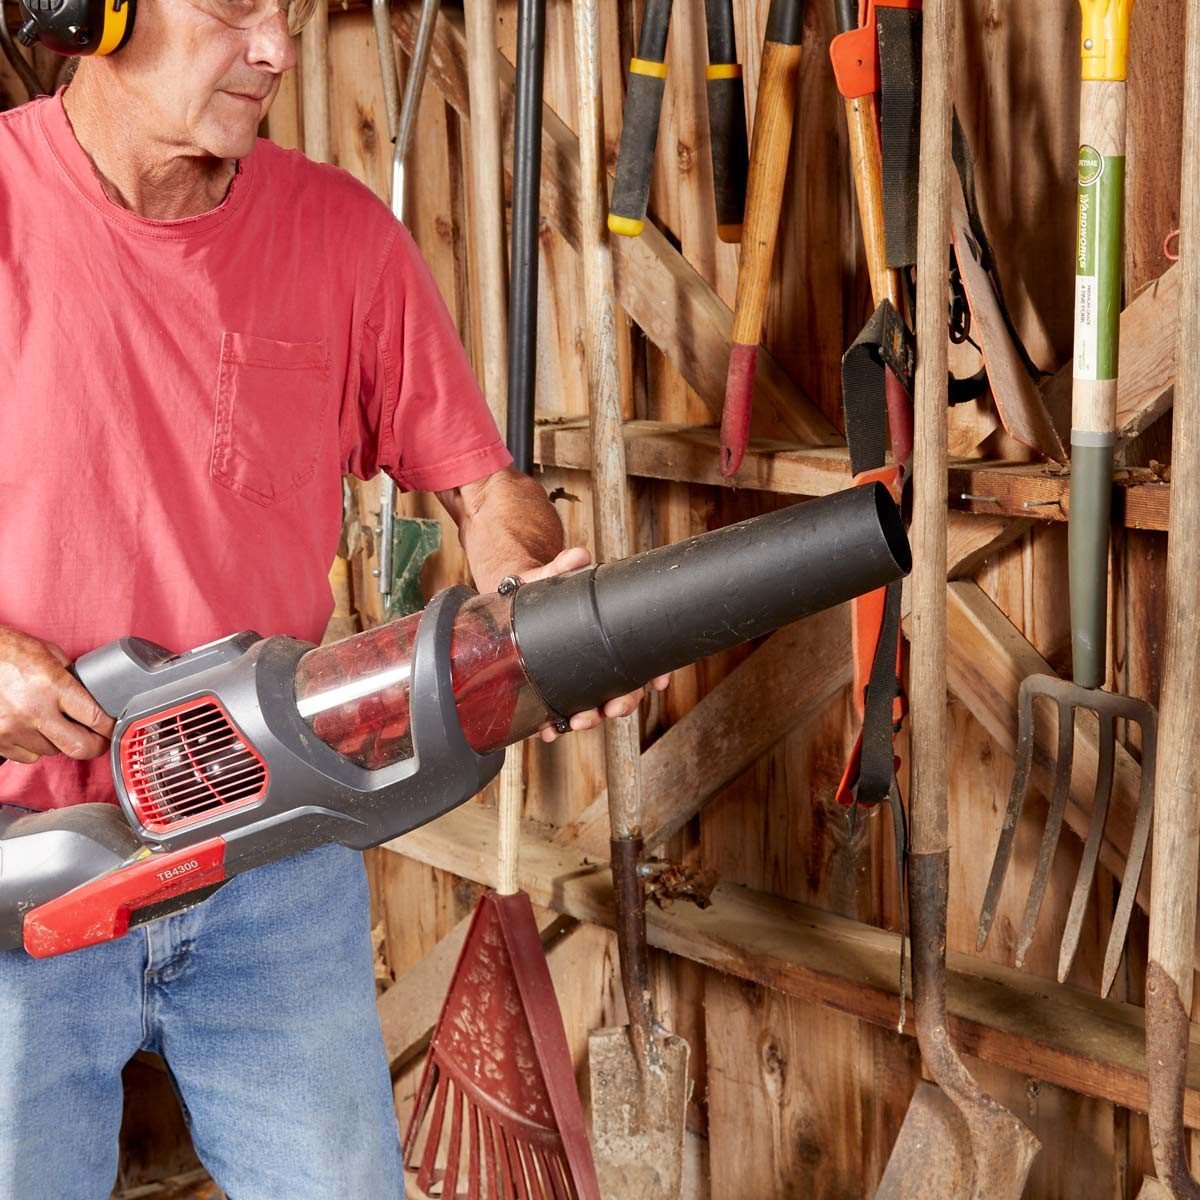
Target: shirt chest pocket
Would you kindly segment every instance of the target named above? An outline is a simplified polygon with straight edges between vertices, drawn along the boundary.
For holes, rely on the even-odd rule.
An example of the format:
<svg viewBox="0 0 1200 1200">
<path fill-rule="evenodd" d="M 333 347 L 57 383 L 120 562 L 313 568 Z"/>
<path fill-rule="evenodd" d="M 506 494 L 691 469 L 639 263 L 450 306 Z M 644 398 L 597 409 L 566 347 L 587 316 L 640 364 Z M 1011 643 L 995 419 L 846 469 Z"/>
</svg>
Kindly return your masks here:
<svg viewBox="0 0 1200 1200">
<path fill-rule="evenodd" d="M 310 481 L 316 469 L 322 446 L 332 434 L 326 429 L 331 401 L 327 342 L 287 342 L 234 332 L 224 332 L 222 338 L 210 472 L 213 478 L 232 492 L 264 507 L 271 507 Z"/>
</svg>

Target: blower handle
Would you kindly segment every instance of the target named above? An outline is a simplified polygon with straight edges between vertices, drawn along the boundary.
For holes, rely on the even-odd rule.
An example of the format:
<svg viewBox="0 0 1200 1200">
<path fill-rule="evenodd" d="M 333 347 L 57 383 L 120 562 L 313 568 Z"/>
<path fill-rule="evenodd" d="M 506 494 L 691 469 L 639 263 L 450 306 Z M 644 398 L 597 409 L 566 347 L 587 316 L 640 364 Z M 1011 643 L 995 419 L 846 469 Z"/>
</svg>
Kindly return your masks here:
<svg viewBox="0 0 1200 1200">
<path fill-rule="evenodd" d="M 529 678 L 550 710 L 565 717 L 590 709 L 664 674 L 895 581 L 911 570 L 911 555 L 900 512 L 885 487 L 876 483 L 835 493 L 616 562 L 542 580 L 521 587 L 514 599 L 514 631 Z"/>
</svg>

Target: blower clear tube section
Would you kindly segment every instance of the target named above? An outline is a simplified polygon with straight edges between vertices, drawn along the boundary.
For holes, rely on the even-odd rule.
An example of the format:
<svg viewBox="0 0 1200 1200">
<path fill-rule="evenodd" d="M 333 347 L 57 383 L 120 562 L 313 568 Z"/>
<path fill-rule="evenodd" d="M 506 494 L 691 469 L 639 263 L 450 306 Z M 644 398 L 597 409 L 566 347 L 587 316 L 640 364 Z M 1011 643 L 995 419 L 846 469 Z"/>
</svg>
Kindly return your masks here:
<svg viewBox="0 0 1200 1200">
<path fill-rule="evenodd" d="M 413 757 L 410 725 L 410 687 L 413 647 L 422 614 L 417 613 L 309 652 L 299 661 L 294 690 L 299 711 L 318 738 L 355 763 L 371 770 Z M 458 713 L 467 741 L 477 753 L 486 754 L 530 735 L 552 718 L 527 676 L 513 632 L 511 596 L 488 594 L 469 599 L 457 615 L 450 648 L 451 674 Z"/>
</svg>

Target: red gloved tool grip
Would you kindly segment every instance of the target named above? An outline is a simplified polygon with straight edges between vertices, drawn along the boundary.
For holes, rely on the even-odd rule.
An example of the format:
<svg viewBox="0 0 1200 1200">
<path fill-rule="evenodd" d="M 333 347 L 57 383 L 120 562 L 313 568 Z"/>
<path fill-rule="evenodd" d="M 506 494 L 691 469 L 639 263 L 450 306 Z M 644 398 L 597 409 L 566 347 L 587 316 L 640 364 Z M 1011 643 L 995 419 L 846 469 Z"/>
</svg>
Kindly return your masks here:
<svg viewBox="0 0 1200 1200">
<path fill-rule="evenodd" d="M 34 958 L 46 958 L 121 937 L 127 932 L 135 912 L 225 881 L 225 840 L 219 837 L 186 848 L 162 854 L 152 854 L 111 871 L 31 910 L 25 917 L 23 931 L 25 949 Z"/>
</svg>

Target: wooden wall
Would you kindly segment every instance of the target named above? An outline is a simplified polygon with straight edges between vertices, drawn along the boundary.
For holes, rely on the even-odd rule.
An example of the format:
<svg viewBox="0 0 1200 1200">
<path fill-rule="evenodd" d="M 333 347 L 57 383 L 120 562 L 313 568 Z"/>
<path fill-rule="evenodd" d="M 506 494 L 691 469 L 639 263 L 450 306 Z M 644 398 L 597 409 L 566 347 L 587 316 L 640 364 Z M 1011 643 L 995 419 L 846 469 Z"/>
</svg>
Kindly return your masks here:
<svg viewBox="0 0 1200 1200">
<path fill-rule="evenodd" d="M 655 973 L 666 1021 L 692 1045 L 691 1198 L 871 1196 L 921 1071 L 915 1040 L 819 1003 L 660 954 Z M 1039 365 L 1052 371 L 1069 357 L 1079 18 L 1074 0 L 1025 5 L 970 0 L 961 6 L 957 104 L 978 160 L 982 203 L 1017 320 Z M 665 847 L 668 858 L 715 870 L 723 880 L 895 930 L 895 868 L 885 815 L 868 816 L 853 833 L 832 798 L 847 745 L 849 699 L 844 689 L 720 792 Z M 839 357 L 868 314 L 869 297 L 853 208 L 842 113 L 827 61 L 833 5 L 808 8 L 799 111 L 765 341 L 798 388 L 839 425 Z M 1180 13 L 1168 0 L 1142 0 L 1134 11 L 1127 286 L 1130 299 L 1165 270 L 1161 239 L 1176 225 L 1182 59 Z M 1144 1116 L 979 1060 L 968 1060 L 986 1087 L 1035 1128 L 1044 1145 L 1026 1194 L 1039 1200 L 1095 1195 L 1134 1197 L 1150 1164 Z M 651 208 L 659 227 L 727 306 L 733 303 L 738 252 L 715 239 L 703 78 L 706 50 L 699 8 L 676 6 Z M 467 227 L 469 124 L 432 82 L 425 89 L 407 218 L 473 351 L 483 316 L 472 303 Z M 978 910 L 1007 795 L 1012 733 L 996 738 L 963 701 L 952 695 L 950 949 L 973 954 Z M 977 571 L 977 587 L 1056 668 L 1069 664 L 1063 523 L 1026 527 Z M 391 851 L 371 856 L 388 972 L 400 978 L 469 913 L 477 885 Z M 332 19 L 330 69 L 336 162 L 383 188 L 388 147 L 369 16 L 351 10 Z M 553 220 L 542 226 L 538 418 L 549 421 L 586 412 L 581 342 L 581 286 L 575 253 Z M 1131 531 L 1117 537 L 1112 679 L 1140 695 L 1156 697 L 1165 538 Z M 586 924 L 555 943 L 549 955 L 585 1097 L 587 1029 L 622 1019 L 611 934 Z M 640 478 L 636 485 L 637 536 L 642 547 L 673 540 L 786 502 L 770 493 Z M 602 741 L 594 733 L 523 749 L 529 775 L 526 818 L 562 828 L 603 789 Z M 675 363 L 627 322 L 630 417 L 711 426 L 713 401 L 690 389 Z M 1051 980 L 1080 846 L 1069 832 L 1062 841 L 1027 974 Z M 665 696 L 645 706 L 647 743 L 675 723 L 745 656 L 743 651 L 677 674 Z M 1015 862 L 985 959 L 1009 964 L 1041 825 L 1033 814 L 1021 826 Z M 575 109 L 569 0 L 549 0 L 546 103 L 571 127 Z M 607 139 L 612 164 L 620 128 L 620 78 L 639 14 L 624 4 L 605 8 Z M 590 504 L 587 473 L 550 467 L 543 472 L 571 541 L 589 544 Z M 1070 983 L 1095 991 L 1115 888 L 1104 874 Z M 1011 454 L 986 405 L 952 418 L 958 453 Z M 767 0 L 735 4 L 751 117 Z M 1139 913 L 1118 992 L 1140 1003 L 1146 922 Z M 426 570 L 430 590 L 466 576 L 450 530 L 447 551 Z M 1133 464 L 1169 456 L 1161 422 L 1127 452 Z M 284 95 L 271 125 L 282 141 L 303 138 L 292 95 Z M 504 2 L 496 38 L 506 58 L 513 59 L 515 12 Z M 396 1078 L 398 1109 L 406 1117 L 419 1059 Z M 817 687 L 827 664 L 810 658 L 793 665 Z M 404 498 L 404 512 L 432 515 L 430 500 Z M 767 418 L 759 435 L 787 434 Z"/>
<path fill-rule="evenodd" d="M 910 1023 L 904 1035 L 788 988 L 774 989 L 658 952 L 654 972 L 666 1021 L 692 1044 L 688 1199 L 860 1198 L 872 1195 L 922 1069 Z M 982 204 L 1017 321 L 1039 365 L 1052 371 L 1069 356 L 1078 18 L 1075 0 L 1023 4 L 967 0 L 960 7 L 957 104 L 977 156 Z M 667 858 L 716 871 L 721 880 L 888 929 L 897 928 L 894 862 L 885 815 L 868 815 L 853 831 L 832 799 L 847 747 L 850 701 L 844 687 L 726 786 L 663 849 Z M 827 61 L 832 4 L 809 5 L 798 118 L 765 342 L 802 393 L 839 425 L 839 360 L 868 313 L 869 299 L 849 180 L 844 123 Z M 1150 1161 L 1144 1116 L 978 1058 L 970 1061 L 982 1082 L 1035 1129 L 1044 1145 L 1026 1193 L 1037 1200 L 1136 1195 Z M 1170 0 L 1138 0 L 1132 35 L 1128 300 L 1166 269 L 1161 240 L 1177 223 L 1182 16 Z M 652 203 L 654 219 L 698 275 L 731 307 L 738 252 L 715 239 L 703 78 L 706 53 L 700 8 L 676 6 Z M 433 81 L 425 91 L 409 176 L 408 222 L 474 355 L 486 316 L 473 301 L 469 238 L 469 122 Z M 948 699 L 952 737 L 950 950 L 974 955 L 976 918 L 1009 787 L 1012 730 L 955 695 Z M 471 912 L 479 884 L 399 853 L 379 849 L 370 861 L 386 980 L 403 979 Z M 1063 523 L 1023 527 L 977 569 L 977 589 L 1058 669 L 1069 659 Z M 370 13 L 359 7 L 331 13 L 329 78 L 335 161 L 386 196 L 390 152 Z M 542 226 L 538 417 L 545 421 L 585 415 L 581 281 L 570 239 L 548 218 Z M 1116 539 L 1112 680 L 1139 695 L 1157 696 L 1165 538 L 1129 530 Z M 566 924 L 548 953 L 585 1099 L 587 1030 L 623 1020 L 612 936 L 601 924 Z M 642 478 L 636 482 L 636 537 L 646 548 L 789 502 L 769 492 Z M 529 782 L 525 818 L 561 830 L 603 790 L 602 738 L 592 733 L 523 748 Z M 624 324 L 629 417 L 695 426 L 713 424 L 713 399 L 688 387 L 678 357 L 662 353 L 629 321 Z M 356 484 L 347 542 L 349 565 L 337 576 L 342 632 L 378 614 L 371 585 L 375 488 Z M 667 693 L 644 706 L 646 744 L 674 725 L 748 654 L 742 651 L 676 674 Z M 1013 871 L 984 959 L 1009 965 L 1040 829 L 1038 799 L 1020 829 Z M 1062 842 L 1026 974 L 1050 981 L 1080 846 L 1068 832 Z M 549 0 L 546 101 L 569 128 L 575 113 L 570 0 Z M 605 104 L 610 164 L 620 135 L 621 74 L 640 14 L 631 4 L 605 7 Z M 552 467 L 542 472 L 572 542 L 590 544 L 590 493 L 586 472 Z M 1115 888 L 1103 872 L 1071 983 L 1095 991 Z M 767 2 L 740 0 L 735 6 L 751 116 Z M 958 453 L 1012 453 L 983 405 L 952 418 Z M 291 77 L 270 116 L 269 133 L 283 144 L 304 146 L 298 80 Z M 1140 1004 L 1146 929 L 1139 913 L 1117 991 Z M 450 526 L 444 552 L 425 569 L 427 592 L 468 576 Z M 1161 420 L 1126 451 L 1132 464 L 1170 456 Z M 406 1120 L 420 1060 L 410 1056 L 395 1078 L 398 1109 Z M 515 40 L 515 4 L 502 0 L 496 42 L 511 62 Z M 818 690 L 830 665 L 818 654 L 794 661 L 796 677 Z M 407 515 L 440 515 L 430 497 L 403 497 Z M 397 0 L 396 30 L 412 30 L 412 0 Z M 762 415 L 757 434 L 785 436 L 787 426 Z M 426 985 L 428 1004 L 441 994 L 445 970 Z M 443 20 L 461 30 L 462 10 L 449 6 Z"/>
</svg>

